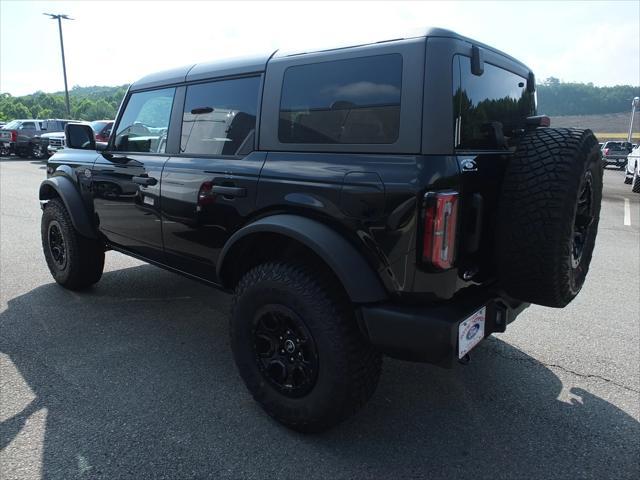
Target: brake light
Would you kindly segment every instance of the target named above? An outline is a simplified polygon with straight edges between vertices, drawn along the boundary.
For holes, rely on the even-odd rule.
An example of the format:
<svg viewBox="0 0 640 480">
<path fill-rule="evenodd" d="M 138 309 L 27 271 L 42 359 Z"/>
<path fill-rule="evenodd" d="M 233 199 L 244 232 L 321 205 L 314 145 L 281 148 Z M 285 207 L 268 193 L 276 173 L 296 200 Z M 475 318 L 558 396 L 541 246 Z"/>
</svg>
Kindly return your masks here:
<svg viewBox="0 0 640 480">
<path fill-rule="evenodd" d="M 439 269 L 447 269 L 452 267 L 455 253 L 458 202 L 459 193 L 451 191 L 445 192 L 430 192 L 425 195 L 423 246 L 422 257 L 423 261 Z"/>
<path fill-rule="evenodd" d="M 202 206 L 213 204 L 215 201 L 215 196 L 213 192 L 213 182 L 207 181 L 202 183 L 198 193 L 197 206 L 197 210 L 200 211 Z"/>
<path fill-rule="evenodd" d="M 10 141 L 12 142 L 16 142 L 17 140 L 17 131 L 13 130 L 10 133 Z"/>
</svg>

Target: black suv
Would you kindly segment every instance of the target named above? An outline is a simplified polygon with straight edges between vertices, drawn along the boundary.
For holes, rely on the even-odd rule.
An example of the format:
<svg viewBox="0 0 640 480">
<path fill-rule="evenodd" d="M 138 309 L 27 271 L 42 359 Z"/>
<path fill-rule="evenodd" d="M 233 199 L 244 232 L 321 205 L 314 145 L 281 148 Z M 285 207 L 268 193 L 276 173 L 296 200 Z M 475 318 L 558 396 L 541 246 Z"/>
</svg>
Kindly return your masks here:
<svg viewBox="0 0 640 480">
<path fill-rule="evenodd" d="M 287 54 L 277 52 L 260 58 L 199 64 L 147 76 L 129 87 L 108 144 L 96 143 L 90 126 L 69 123 L 66 130 L 66 148 L 49 159 L 48 177 L 41 185 L 43 249 L 49 269 L 57 282 L 70 290 L 89 287 L 101 278 L 105 250 L 115 250 L 234 293 L 230 325 L 232 351 L 241 375 L 253 396 L 272 417 L 298 431 L 319 431 L 352 415 L 373 394 L 381 371 L 382 355 L 448 366 L 467 359 L 470 350 L 493 332 L 502 332 L 530 302 L 562 308 L 578 294 L 587 274 L 597 231 L 602 185 L 601 157 L 596 138 L 587 130 L 548 128 L 548 117 L 536 116 L 534 75 L 528 67 L 495 49 L 445 30 L 431 29 L 423 36 L 311 53 Z"/>
</svg>

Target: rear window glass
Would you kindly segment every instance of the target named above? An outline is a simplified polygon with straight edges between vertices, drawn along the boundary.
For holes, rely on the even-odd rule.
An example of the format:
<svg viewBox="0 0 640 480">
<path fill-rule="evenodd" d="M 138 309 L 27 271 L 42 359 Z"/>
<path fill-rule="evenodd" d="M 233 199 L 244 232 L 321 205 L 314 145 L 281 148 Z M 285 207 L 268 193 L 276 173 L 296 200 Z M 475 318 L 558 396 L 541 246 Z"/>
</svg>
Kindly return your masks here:
<svg viewBox="0 0 640 480">
<path fill-rule="evenodd" d="M 399 132 L 402 73 L 402 56 L 398 53 L 289 67 L 284 75 L 280 108 L 279 140 L 284 143 L 351 144 L 387 144 L 396 142 Z"/>
<path fill-rule="evenodd" d="M 484 73 L 479 76 L 471 74 L 471 61 L 469 57 L 457 55 L 454 58 L 454 86 L 453 95 L 455 144 L 456 148 L 469 150 L 480 149 L 507 149 L 513 147 L 515 138 L 524 130 L 526 117 L 536 114 L 534 95 L 526 89 L 527 79 L 511 72 L 487 63 L 484 64 Z"/>
<path fill-rule="evenodd" d="M 18 128 L 21 124 L 21 122 L 16 120 L 15 120 L 8 123 L 3 127 L 1 128 L 6 129 L 14 129 Z"/>
<path fill-rule="evenodd" d="M 108 122 L 95 121 L 90 124 L 94 132 L 99 133 L 107 126 Z"/>
<path fill-rule="evenodd" d="M 620 150 L 624 150 L 626 149 L 623 145 L 622 143 L 614 142 L 610 142 L 605 145 L 605 148 L 607 148 L 611 150 L 616 150 L 616 151 Z"/>
</svg>

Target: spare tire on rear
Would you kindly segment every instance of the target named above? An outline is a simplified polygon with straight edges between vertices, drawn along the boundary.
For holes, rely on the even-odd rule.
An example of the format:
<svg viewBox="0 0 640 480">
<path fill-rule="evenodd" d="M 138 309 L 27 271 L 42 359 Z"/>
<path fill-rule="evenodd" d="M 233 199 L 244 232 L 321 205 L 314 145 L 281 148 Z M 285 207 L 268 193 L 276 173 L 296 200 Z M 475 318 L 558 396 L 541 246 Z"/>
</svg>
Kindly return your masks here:
<svg viewBox="0 0 640 480">
<path fill-rule="evenodd" d="M 597 233 L 602 193 L 602 174 L 601 156 L 597 139 L 590 130 L 540 128 L 525 134 L 506 168 L 499 204 L 497 224 L 496 255 L 499 280 L 504 291 L 512 297 L 529 302 L 552 307 L 564 307 L 579 293 L 588 272 Z"/>
</svg>

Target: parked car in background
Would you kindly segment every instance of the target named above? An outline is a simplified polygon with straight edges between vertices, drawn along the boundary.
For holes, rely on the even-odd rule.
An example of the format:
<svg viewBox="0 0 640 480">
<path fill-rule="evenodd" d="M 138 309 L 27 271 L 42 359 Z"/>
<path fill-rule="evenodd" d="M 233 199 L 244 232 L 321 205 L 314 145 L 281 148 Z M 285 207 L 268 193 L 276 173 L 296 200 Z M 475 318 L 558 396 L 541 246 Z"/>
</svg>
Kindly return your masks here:
<svg viewBox="0 0 640 480">
<path fill-rule="evenodd" d="M 640 146 L 636 145 L 632 152 L 628 155 L 624 182 L 626 184 L 631 184 L 634 192 L 640 193 L 640 180 L 638 177 L 638 171 L 640 167 Z"/>
<path fill-rule="evenodd" d="M 95 133 L 95 140 L 98 142 L 107 142 L 109 139 L 114 121 L 112 120 L 98 120 L 91 122 L 91 126 Z"/>
<path fill-rule="evenodd" d="M 49 157 L 64 147 L 65 143 L 65 135 L 64 131 L 58 132 L 47 133 L 40 136 L 40 140 L 43 148 L 46 152 L 47 157 Z"/>
<path fill-rule="evenodd" d="M 35 158 L 45 158 L 46 154 L 46 147 L 43 148 L 40 139 L 43 134 L 54 132 L 63 132 L 65 125 L 71 120 L 61 119 L 48 119 L 44 120 L 32 119 L 19 119 L 8 123 L 0 131 L 0 154 L 6 155 L 13 153 L 24 158 L 31 156 Z"/>
<path fill-rule="evenodd" d="M 49 157 L 58 151 L 64 148 L 65 144 L 64 128 L 60 131 L 45 133 L 34 138 L 32 149 L 32 156 L 39 159 Z M 89 123 L 95 134 L 96 141 L 101 142 L 107 142 L 110 136 L 113 120 L 97 120 Z M 76 123 L 86 123 L 88 122 L 73 122 Z"/>
<path fill-rule="evenodd" d="M 606 167 L 610 165 L 623 169 L 627 161 L 627 156 L 631 151 L 632 144 L 628 142 L 612 141 L 607 141 L 602 147 L 602 157 L 603 167 Z"/>
</svg>

